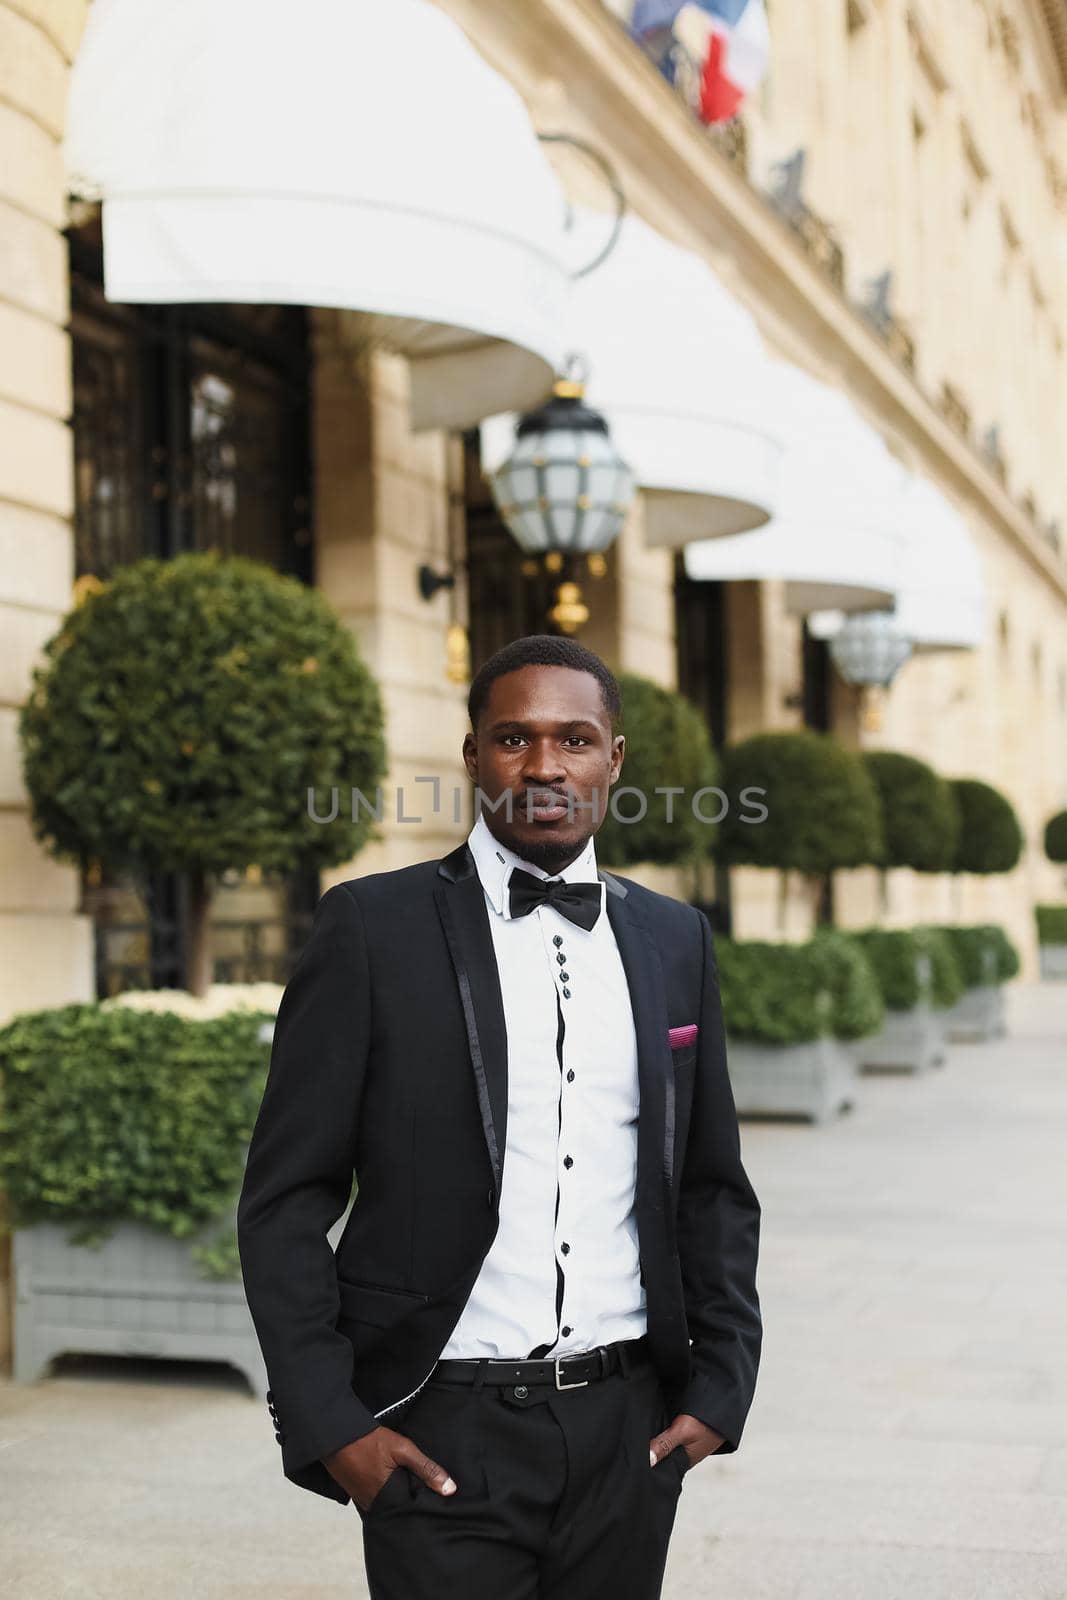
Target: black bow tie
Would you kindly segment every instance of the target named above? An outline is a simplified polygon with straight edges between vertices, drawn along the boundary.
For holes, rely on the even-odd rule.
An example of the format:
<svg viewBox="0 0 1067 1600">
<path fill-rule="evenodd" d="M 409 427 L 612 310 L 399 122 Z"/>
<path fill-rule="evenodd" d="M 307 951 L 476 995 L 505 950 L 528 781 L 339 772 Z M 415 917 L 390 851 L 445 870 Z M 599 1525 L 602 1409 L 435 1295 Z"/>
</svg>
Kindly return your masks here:
<svg viewBox="0 0 1067 1600">
<path fill-rule="evenodd" d="M 509 876 L 509 905 L 511 918 L 524 916 L 540 905 L 548 904 L 569 920 L 588 931 L 595 925 L 601 909 L 601 883 L 569 883 L 562 879 L 540 879 L 516 866 Z"/>
</svg>

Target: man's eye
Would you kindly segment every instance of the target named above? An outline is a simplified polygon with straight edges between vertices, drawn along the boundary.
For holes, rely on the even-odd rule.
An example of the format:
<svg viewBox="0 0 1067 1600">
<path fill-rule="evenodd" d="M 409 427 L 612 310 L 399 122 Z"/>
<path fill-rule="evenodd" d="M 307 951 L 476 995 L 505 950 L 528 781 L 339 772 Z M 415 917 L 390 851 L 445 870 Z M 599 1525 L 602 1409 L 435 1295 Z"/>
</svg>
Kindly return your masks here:
<svg viewBox="0 0 1067 1600">
<path fill-rule="evenodd" d="M 585 736 L 576 735 L 568 736 L 567 741 L 569 743 L 574 742 L 584 745 L 590 742 Z"/>
<path fill-rule="evenodd" d="M 502 736 L 501 742 L 507 746 L 512 740 L 517 740 L 521 741 L 523 736 L 516 734 Z"/>
</svg>

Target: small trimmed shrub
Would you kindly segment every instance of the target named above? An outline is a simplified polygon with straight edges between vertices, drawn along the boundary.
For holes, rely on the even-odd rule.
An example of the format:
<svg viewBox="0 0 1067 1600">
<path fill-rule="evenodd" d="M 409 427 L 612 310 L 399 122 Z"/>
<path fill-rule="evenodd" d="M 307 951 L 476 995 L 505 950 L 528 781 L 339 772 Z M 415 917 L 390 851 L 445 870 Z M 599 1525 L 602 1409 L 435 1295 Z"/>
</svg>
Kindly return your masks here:
<svg viewBox="0 0 1067 1600">
<path fill-rule="evenodd" d="M 763 941 L 737 941 L 717 936 L 716 950 L 725 1023 L 729 1037 L 785 1045 L 809 1042 L 827 1034 L 852 1039 L 881 1026 L 882 1009 L 877 985 L 861 951 L 835 939 L 832 929 L 802 944 Z"/>
<path fill-rule="evenodd" d="M 864 952 L 875 974 L 885 1004 L 889 1009 L 905 1011 L 914 1009 L 927 995 L 920 978 L 920 957 L 922 950 L 920 942 L 911 929 L 866 928 L 849 932 Z"/>
<path fill-rule="evenodd" d="M 885 826 L 885 854 L 881 865 L 888 869 L 903 867 L 928 873 L 952 870 L 958 845 L 961 823 L 959 807 L 951 785 L 927 764 L 910 755 L 889 751 L 863 752 L 862 760 L 880 792 Z"/>
<path fill-rule="evenodd" d="M 1035 911 L 1039 943 L 1047 945 L 1067 944 L 1067 905 L 1037 905 Z"/>
<path fill-rule="evenodd" d="M 940 930 L 950 942 L 966 988 L 1002 983 L 1016 976 L 1021 968 L 1018 952 L 1003 928 L 993 923 L 967 926 L 945 925 Z"/>
<path fill-rule="evenodd" d="M 812 941 L 814 955 L 822 970 L 824 984 L 832 998 L 832 1033 L 839 1039 L 852 1040 L 880 1032 L 884 1022 L 885 1005 L 876 975 L 862 946 L 847 931 L 825 928 L 817 931 Z"/>
<path fill-rule="evenodd" d="M 860 945 L 870 962 L 887 1008 L 904 1011 L 912 1009 L 925 999 L 933 1008 L 945 1008 L 955 1003 L 963 993 L 964 985 L 949 942 L 941 932 L 925 928 L 891 929 L 872 927 L 854 931 L 850 934 Z M 928 960 L 929 981 L 924 984 L 920 976 L 922 956 Z"/>
<path fill-rule="evenodd" d="M 966 985 L 952 942 L 940 928 L 921 924 L 910 930 L 930 959 L 931 965 L 930 1003 L 935 1008 L 944 1009 L 955 1005 L 964 993 Z"/>
<path fill-rule="evenodd" d="M 271 1049 L 261 1036 L 270 1015 L 237 1011 L 206 1022 L 191 1022 L 175 1014 L 89 1004 L 73 1004 L 18 1016 L 0 1030 L 0 1187 L 7 1191 L 14 1226 L 41 1221 L 75 1224 L 70 1242 L 88 1244 L 103 1240 L 119 1221 L 140 1220 L 184 1238 L 231 1206 L 241 1186 L 246 1151 L 262 1094 Z M 209 1274 L 218 1275 L 220 1263 L 203 1262 Z"/>
<path fill-rule="evenodd" d="M 626 736 L 626 750 L 620 780 L 609 792 L 609 809 L 596 835 L 597 858 L 606 865 L 622 867 L 643 863 L 674 866 L 709 854 L 719 827 L 694 815 L 693 798 L 698 790 L 718 784 L 718 764 L 703 717 L 694 705 L 683 696 L 635 674 L 619 674 L 623 712 L 617 730 Z M 640 790 L 648 805 L 642 818 L 637 795 L 622 794 L 617 807 L 621 817 L 638 819 L 620 822 L 611 812 L 610 799 L 629 786 Z M 704 817 L 714 817 L 721 808 L 720 796 L 706 795 L 698 802 Z M 685 792 L 671 797 L 654 793 L 657 788 L 679 787 Z M 666 820 L 669 798 L 672 820 Z"/>
<path fill-rule="evenodd" d="M 960 811 L 961 825 L 953 871 L 985 875 L 1008 872 L 1015 868 L 1022 854 L 1024 835 L 1014 808 L 1004 795 L 991 785 L 975 779 L 952 779 L 952 786 Z"/>
<path fill-rule="evenodd" d="M 1044 831 L 1044 849 L 1049 860 L 1055 863 L 1067 863 L 1067 810 L 1063 810 L 1049 818 Z"/>
</svg>

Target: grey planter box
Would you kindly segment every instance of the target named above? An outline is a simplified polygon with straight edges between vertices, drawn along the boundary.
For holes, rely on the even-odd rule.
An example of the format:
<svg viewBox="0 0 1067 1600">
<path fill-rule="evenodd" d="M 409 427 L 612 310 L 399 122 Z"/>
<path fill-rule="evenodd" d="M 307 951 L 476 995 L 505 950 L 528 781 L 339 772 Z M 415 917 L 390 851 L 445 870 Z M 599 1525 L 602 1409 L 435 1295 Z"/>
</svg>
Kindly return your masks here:
<svg viewBox="0 0 1067 1600">
<path fill-rule="evenodd" d="M 1042 979 L 1059 980 L 1067 979 L 1067 944 L 1041 944 L 1039 948 L 1040 962 L 1040 974 Z"/>
<path fill-rule="evenodd" d="M 1005 1017 L 1002 985 L 984 984 L 967 989 L 959 1001 L 944 1013 L 946 1032 L 950 1039 L 970 1042 L 985 1041 L 1002 1036 L 1007 1032 Z"/>
<path fill-rule="evenodd" d="M 730 1041 L 727 1054 L 729 1070 L 737 1111 L 742 1115 L 801 1116 L 820 1123 L 853 1103 L 857 1076 L 855 1060 L 851 1051 L 835 1038 L 825 1037 L 814 1041 L 791 1045 L 767 1044 L 751 1040 Z"/>
<path fill-rule="evenodd" d="M 191 1246 L 212 1242 L 227 1222 L 223 1217 L 183 1241 L 140 1222 L 122 1222 L 100 1247 L 69 1244 L 70 1225 L 40 1223 L 14 1230 L 14 1377 L 27 1382 L 44 1375 L 53 1357 L 67 1351 L 224 1361 L 242 1371 L 256 1395 L 265 1396 L 268 1382 L 241 1280 L 221 1281 L 204 1278 L 190 1252 Z"/>
<path fill-rule="evenodd" d="M 923 1002 L 908 1011 L 886 1009 L 884 1028 L 879 1034 L 857 1041 L 856 1059 L 863 1070 L 884 1071 L 923 1072 L 944 1061 L 946 1053 L 945 1044 L 944 1010 L 933 1010 L 927 1003 Z"/>
</svg>

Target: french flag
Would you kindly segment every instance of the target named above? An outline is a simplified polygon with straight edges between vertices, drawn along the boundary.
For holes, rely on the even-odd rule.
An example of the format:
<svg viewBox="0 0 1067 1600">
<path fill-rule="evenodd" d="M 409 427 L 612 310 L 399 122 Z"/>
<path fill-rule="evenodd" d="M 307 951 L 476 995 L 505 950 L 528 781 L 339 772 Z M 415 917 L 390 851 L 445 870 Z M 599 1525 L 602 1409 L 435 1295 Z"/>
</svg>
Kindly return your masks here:
<svg viewBox="0 0 1067 1600">
<path fill-rule="evenodd" d="M 651 54 L 665 75 L 684 92 L 702 121 L 710 124 L 735 117 L 746 96 L 756 89 L 764 76 L 769 58 L 769 32 L 764 0 L 667 0 L 633 0 L 629 24 L 631 32 Z"/>
</svg>

